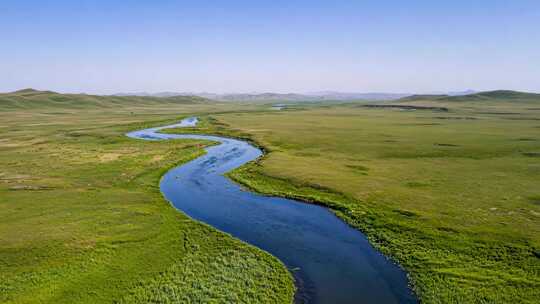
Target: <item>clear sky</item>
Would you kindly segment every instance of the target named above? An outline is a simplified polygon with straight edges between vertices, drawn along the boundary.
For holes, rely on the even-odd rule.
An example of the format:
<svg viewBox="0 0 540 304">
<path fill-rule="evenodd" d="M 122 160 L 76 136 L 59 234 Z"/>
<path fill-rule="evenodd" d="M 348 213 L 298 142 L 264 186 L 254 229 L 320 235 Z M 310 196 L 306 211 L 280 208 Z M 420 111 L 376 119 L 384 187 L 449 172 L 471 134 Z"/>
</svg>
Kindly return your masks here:
<svg viewBox="0 0 540 304">
<path fill-rule="evenodd" d="M 514 0 L 395 1 L 329 0 L 325 1 L 277 0 L 166 1 L 72 0 L 1 0 L 0 8 L 0 92 L 29 87 L 67 92 L 108 93 L 145 91 L 274 92 L 306 92 L 326 90 L 361 92 L 404 92 L 423 93 L 435 91 L 509 89 L 540 92 L 540 0 Z"/>
</svg>

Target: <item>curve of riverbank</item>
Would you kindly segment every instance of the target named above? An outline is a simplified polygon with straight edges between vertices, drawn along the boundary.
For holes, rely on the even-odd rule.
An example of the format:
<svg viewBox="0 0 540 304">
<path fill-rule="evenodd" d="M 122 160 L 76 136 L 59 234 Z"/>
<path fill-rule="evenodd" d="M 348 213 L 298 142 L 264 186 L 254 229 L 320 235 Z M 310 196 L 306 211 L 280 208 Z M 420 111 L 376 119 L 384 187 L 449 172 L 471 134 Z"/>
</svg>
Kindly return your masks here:
<svg viewBox="0 0 540 304">
<path fill-rule="evenodd" d="M 206 154 L 192 161 L 170 170 L 161 178 L 160 187 L 165 197 L 178 209 L 196 220 L 201 221 L 270 253 L 278 258 L 288 267 L 295 277 L 298 289 L 295 301 L 305 303 L 417 303 L 416 299 L 410 289 L 405 272 L 372 247 L 363 234 L 347 225 L 324 207 L 283 198 L 269 197 L 247 191 L 222 175 L 262 156 L 261 150 L 244 141 L 212 135 L 178 134 L 163 134 L 158 131 L 168 128 L 196 126 L 197 118 L 186 118 L 177 124 L 130 132 L 126 136 L 148 140 L 195 139 L 216 141 L 220 144 L 206 148 Z"/>
</svg>

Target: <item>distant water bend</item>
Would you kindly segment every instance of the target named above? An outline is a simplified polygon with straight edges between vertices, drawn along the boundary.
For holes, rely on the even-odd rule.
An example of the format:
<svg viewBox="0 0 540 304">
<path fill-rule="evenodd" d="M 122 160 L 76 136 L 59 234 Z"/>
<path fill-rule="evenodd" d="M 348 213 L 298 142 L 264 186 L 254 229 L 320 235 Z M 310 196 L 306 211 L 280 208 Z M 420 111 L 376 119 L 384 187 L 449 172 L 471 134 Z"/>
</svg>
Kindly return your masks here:
<svg viewBox="0 0 540 304">
<path fill-rule="evenodd" d="M 168 128 L 196 126 L 198 119 L 193 117 L 187 118 L 176 124 L 130 132 L 127 136 L 144 140 L 198 139 L 215 141 L 221 144 L 206 148 L 206 154 L 194 160 L 170 170 L 163 177 L 160 183 L 161 192 L 175 207 L 194 219 L 201 221 L 272 254 L 281 260 L 291 271 L 295 277 L 298 289 L 295 299 L 296 303 L 379 303 L 418 303 L 409 286 L 406 273 L 371 246 L 363 234 L 347 225 L 326 208 L 289 199 L 259 195 L 245 190 L 227 178 L 223 174 L 261 156 L 263 151 L 244 141 L 217 136 L 197 135 L 163 134 L 158 131 Z"/>
</svg>

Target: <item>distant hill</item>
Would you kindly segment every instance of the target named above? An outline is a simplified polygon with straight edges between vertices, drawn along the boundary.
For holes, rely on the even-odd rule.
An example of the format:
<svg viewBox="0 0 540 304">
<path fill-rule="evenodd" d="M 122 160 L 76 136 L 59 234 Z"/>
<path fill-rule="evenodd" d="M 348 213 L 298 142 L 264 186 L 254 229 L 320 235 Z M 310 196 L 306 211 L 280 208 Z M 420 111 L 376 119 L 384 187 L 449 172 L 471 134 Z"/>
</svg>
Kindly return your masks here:
<svg viewBox="0 0 540 304">
<path fill-rule="evenodd" d="M 197 96 L 199 95 L 193 93 L 187 92 L 160 92 L 156 93 L 140 92 L 135 92 L 133 93 L 121 93 L 113 94 L 113 96 L 131 96 L 152 97 L 166 97 L 185 96 Z"/>
<path fill-rule="evenodd" d="M 25 88 L 27 89 L 22 89 L 14 92 L 8 93 L 4 93 L 13 95 L 29 97 L 39 95 L 54 94 L 58 94 L 58 93 L 51 91 L 43 91 L 37 90 L 30 88 Z"/>
<path fill-rule="evenodd" d="M 97 107 L 108 108 L 138 104 L 143 105 L 161 105 L 169 103 L 178 104 L 193 104 L 210 102 L 209 100 L 201 97 L 193 96 L 182 96 L 166 97 L 162 98 L 145 96 L 106 96 L 79 94 L 62 94 L 50 91 L 42 91 L 31 89 L 25 89 L 9 93 L 0 93 L 0 109 L 21 109 L 44 108 L 93 108 Z"/>
<path fill-rule="evenodd" d="M 309 93 L 305 95 L 319 97 L 322 99 L 331 100 L 394 100 L 405 97 L 411 94 L 399 93 L 391 93 L 377 92 L 361 93 L 357 93 L 330 91 L 324 91 L 320 92 Z"/>
<path fill-rule="evenodd" d="M 493 91 L 480 92 L 473 94 L 458 96 L 448 96 L 441 99 L 449 101 L 468 101 L 497 100 L 501 101 L 503 100 L 507 101 L 518 100 L 540 100 L 540 94 L 523 92 L 508 90 L 497 90 Z"/>
<path fill-rule="evenodd" d="M 304 94 L 290 93 L 286 94 L 278 93 L 229 94 L 161 92 L 156 94 L 144 93 L 130 93 L 104 96 L 100 95 L 74 94 L 63 94 L 51 91 L 41 91 L 29 88 L 9 93 L 0 93 L 0 109 L 21 108 L 32 108 L 55 107 L 61 108 L 114 107 L 138 104 L 143 105 L 163 105 L 169 103 L 194 104 L 211 102 L 212 100 L 223 101 L 232 101 L 291 102 L 314 101 L 351 101 L 355 100 L 411 102 L 416 101 L 464 102 L 480 101 L 540 101 L 540 94 L 505 90 L 479 92 L 463 95 L 437 94 L 417 95 L 386 93 L 347 93 L 327 91 Z"/>
<path fill-rule="evenodd" d="M 399 99 L 399 101 L 438 101 L 455 102 L 488 101 L 540 101 L 540 94 L 523 92 L 508 90 L 497 90 L 493 91 L 478 92 L 471 94 L 454 96 L 448 95 L 413 95 L 409 96 Z"/>
<path fill-rule="evenodd" d="M 260 94 L 209 94 L 205 96 L 205 97 L 221 101 L 306 101 L 319 100 L 319 98 L 307 96 L 306 95 L 291 93 L 284 94 L 278 93 L 262 93 Z"/>
<path fill-rule="evenodd" d="M 196 96 L 221 101 L 306 101 L 339 101 L 362 100 L 395 100 L 411 94 L 381 93 L 351 93 L 331 91 L 323 91 L 304 94 L 292 93 L 274 93 L 270 92 L 264 93 L 231 93 L 221 94 L 201 92 L 197 93 L 191 92 L 183 92 L 179 93 L 169 92 L 161 92 L 152 94 L 147 92 L 131 93 L 123 93 L 115 94 L 115 96 L 141 96 L 164 97 L 168 97 L 182 95 L 187 95 Z"/>
</svg>

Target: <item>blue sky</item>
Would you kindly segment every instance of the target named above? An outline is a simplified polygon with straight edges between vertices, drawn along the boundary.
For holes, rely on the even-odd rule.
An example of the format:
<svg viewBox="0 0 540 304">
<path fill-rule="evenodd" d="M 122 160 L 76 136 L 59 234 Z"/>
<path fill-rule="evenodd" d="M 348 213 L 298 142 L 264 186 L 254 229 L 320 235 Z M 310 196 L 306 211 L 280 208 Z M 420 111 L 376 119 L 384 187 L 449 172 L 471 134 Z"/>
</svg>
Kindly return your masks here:
<svg viewBox="0 0 540 304">
<path fill-rule="evenodd" d="M 306 92 L 328 90 L 363 92 L 415 92 L 419 93 L 473 89 L 479 90 L 508 89 L 540 92 L 540 2 L 536 0 L 526 1 L 416 1 L 315 1 L 278 0 L 270 1 L 164 1 L 114 1 L 6 0 L 0 2 L 0 91 L 9 91 L 27 87 L 65 92 L 109 93 L 142 91 L 279 92 Z"/>
</svg>

